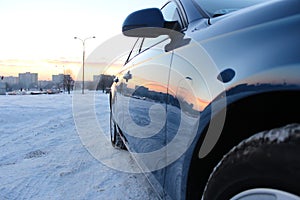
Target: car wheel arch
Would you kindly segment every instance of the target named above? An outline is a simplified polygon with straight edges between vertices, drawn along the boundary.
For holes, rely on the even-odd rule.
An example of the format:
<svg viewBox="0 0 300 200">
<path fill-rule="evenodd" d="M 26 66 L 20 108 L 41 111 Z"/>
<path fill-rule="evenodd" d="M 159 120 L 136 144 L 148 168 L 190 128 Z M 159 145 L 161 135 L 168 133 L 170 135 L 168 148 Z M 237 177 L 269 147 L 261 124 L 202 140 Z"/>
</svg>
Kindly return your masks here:
<svg viewBox="0 0 300 200">
<path fill-rule="evenodd" d="M 300 113 L 300 108 L 297 103 L 300 102 L 300 93 L 297 91 L 288 90 L 290 91 L 281 91 L 263 92 L 258 94 L 254 94 L 231 102 L 227 105 L 226 118 L 222 132 L 217 143 L 210 153 L 205 157 L 199 160 L 199 151 L 209 125 L 209 124 L 199 132 L 194 145 L 192 156 L 185 161 L 190 163 L 189 165 L 188 174 L 186 179 L 187 183 L 186 194 L 187 199 L 194 199 L 199 197 L 203 191 L 210 174 L 218 163 L 227 152 L 242 141 L 259 132 L 283 126 L 289 124 L 300 122 L 300 120 L 297 113 Z M 279 106 L 283 105 L 287 106 L 276 109 L 273 106 Z M 281 116 L 276 118 L 279 114 Z"/>
</svg>

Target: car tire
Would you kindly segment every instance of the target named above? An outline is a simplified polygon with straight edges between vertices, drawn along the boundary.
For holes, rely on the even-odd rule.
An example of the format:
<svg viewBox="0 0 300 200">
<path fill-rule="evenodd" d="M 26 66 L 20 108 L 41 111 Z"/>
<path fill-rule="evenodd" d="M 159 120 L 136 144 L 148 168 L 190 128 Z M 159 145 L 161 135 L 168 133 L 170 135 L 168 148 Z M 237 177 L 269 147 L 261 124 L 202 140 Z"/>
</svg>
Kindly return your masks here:
<svg viewBox="0 0 300 200">
<path fill-rule="evenodd" d="M 112 113 L 110 111 L 110 133 L 111 143 L 113 147 L 118 149 L 127 150 L 127 149 L 117 130 L 117 126 L 114 121 L 112 117 Z"/>
<path fill-rule="evenodd" d="M 226 154 L 214 170 L 209 179 L 201 200 L 233 200 L 270 199 L 284 199 L 291 200 L 300 199 L 300 138 L 300 124 L 291 124 L 283 127 L 259 133 L 242 142 L 231 150 L 228 154 Z"/>
</svg>

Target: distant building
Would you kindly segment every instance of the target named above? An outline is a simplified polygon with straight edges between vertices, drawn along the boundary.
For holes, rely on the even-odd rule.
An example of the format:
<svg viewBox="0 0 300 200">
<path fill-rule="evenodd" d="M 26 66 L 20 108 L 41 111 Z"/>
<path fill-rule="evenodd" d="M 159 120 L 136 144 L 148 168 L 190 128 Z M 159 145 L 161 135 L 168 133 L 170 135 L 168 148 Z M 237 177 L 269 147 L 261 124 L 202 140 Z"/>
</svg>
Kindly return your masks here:
<svg viewBox="0 0 300 200">
<path fill-rule="evenodd" d="M 9 76 L 8 77 L 4 77 L 3 81 L 7 83 L 9 85 L 15 85 L 19 83 L 19 77 Z"/>
<path fill-rule="evenodd" d="M 9 76 L 5 76 L 2 81 L 5 83 L 6 83 L 6 91 L 17 90 L 15 89 L 20 89 L 19 82 L 19 77 Z"/>
<path fill-rule="evenodd" d="M 93 82 L 99 83 L 102 76 L 103 75 L 93 75 Z"/>
<path fill-rule="evenodd" d="M 52 75 L 52 82 L 56 85 L 54 86 L 58 89 L 62 89 L 64 86 L 64 74 L 59 74 L 57 75 Z"/>
<path fill-rule="evenodd" d="M 52 75 L 52 81 L 57 84 L 63 83 L 64 79 L 64 74 L 59 74 L 57 75 Z"/>
<path fill-rule="evenodd" d="M 71 90 L 73 90 L 74 82 L 73 77 L 72 79 L 71 75 L 67 74 L 59 74 L 57 75 L 52 75 L 52 81 L 54 84 L 56 88 L 70 91 Z"/>
<path fill-rule="evenodd" d="M 54 83 L 52 81 L 40 80 L 42 81 L 38 81 L 38 87 L 41 89 L 51 89 L 53 87 Z"/>
<path fill-rule="evenodd" d="M 33 88 L 37 88 L 38 86 L 38 75 L 37 73 L 33 73 L 27 72 L 25 73 L 19 73 L 19 81 L 20 87 L 27 89 Z"/>
<path fill-rule="evenodd" d="M 5 95 L 6 93 L 6 83 L 2 80 L 0 80 L 0 95 Z"/>
</svg>

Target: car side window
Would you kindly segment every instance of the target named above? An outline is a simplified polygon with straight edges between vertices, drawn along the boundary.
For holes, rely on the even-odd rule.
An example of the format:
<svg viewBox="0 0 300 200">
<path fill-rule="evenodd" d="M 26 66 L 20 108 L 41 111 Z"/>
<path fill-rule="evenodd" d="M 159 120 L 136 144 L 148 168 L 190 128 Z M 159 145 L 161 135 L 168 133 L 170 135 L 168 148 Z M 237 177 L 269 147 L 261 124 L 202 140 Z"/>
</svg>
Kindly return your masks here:
<svg viewBox="0 0 300 200">
<path fill-rule="evenodd" d="M 178 7 L 175 2 L 170 2 L 164 6 L 161 11 L 162 11 L 164 18 L 167 21 L 178 21 L 182 28 L 183 24 L 182 19 L 179 13 Z"/>
<path fill-rule="evenodd" d="M 134 57 L 140 53 L 152 47 L 169 38 L 167 35 L 162 35 L 156 38 L 138 38 L 134 45 L 134 46 L 131 51 L 125 64 Z M 170 2 L 163 6 L 163 8 L 161 10 L 165 20 L 168 21 L 178 21 L 181 26 L 182 28 L 183 26 L 183 24 L 182 19 L 179 13 L 178 7 L 177 7 L 176 3 L 172 2 Z"/>
<path fill-rule="evenodd" d="M 125 64 L 134 57 L 140 53 L 142 44 L 144 39 L 142 38 L 138 38 L 134 44 L 133 48 L 131 50 L 125 63 Z"/>
</svg>

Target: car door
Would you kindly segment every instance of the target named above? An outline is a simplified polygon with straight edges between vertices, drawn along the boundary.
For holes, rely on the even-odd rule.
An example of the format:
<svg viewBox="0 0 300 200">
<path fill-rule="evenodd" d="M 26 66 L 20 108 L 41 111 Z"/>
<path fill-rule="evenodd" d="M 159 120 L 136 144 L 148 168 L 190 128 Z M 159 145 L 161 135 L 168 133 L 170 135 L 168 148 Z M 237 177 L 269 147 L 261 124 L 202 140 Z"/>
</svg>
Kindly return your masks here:
<svg viewBox="0 0 300 200">
<path fill-rule="evenodd" d="M 166 137 L 167 115 L 168 87 L 169 80 L 170 66 L 172 59 L 172 51 L 166 51 L 166 47 L 171 41 L 168 35 L 163 35 L 156 38 L 143 38 L 140 42 L 138 41 L 120 75 L 122 80 L 123 118 L 123 122 L 121 126 L 122 131 L 127 141 L 130 150 L 136 158 L 143 170 L 147 172 L 151 172 L 157 182 L 163 187 L 165 175 L 165 169 L 167 161 L 166 154 Z M 174 2 L 170 2 L 163 7 L 162 10 L 165 20 L 170 21 L 178 20 L 179 15 L 177 13 L 176 7 Z"/>
<path fill-rule="evenodd" d="M 150 41 L 145 41 L 148 39 L 144 39 L 143 44 L 146 49 L 133 57 L 124 67 L 121 73 L 122 95 L 122 107 L 123 122 L 121 126 L 122 132 L 127 140 L 130 150 L 138 161 L 140 165 L 143 165 L 144 171 L 156 171 L 156 179 L 163 185 L 164 172 L 159 167 L 164 161 L 165 153 L 163 149 L 166 139 L 166 131 L 165 127 L 166 123 L 166 104 L 168 89 L 168 81 L 171 58 L 171 52 L 164 52 L 164 47 L 168 42 L 169 39 L 165 36 L 160 37 Z M 160 154 L 154 153 L 152 152 L 162 151 Z M 144 45 L 151 45 L 148 47 Z"/>
<path fill-rule="evenodd" d="M 188 29 L 181 33 L 181 37 L 176 37 L 189 42 L 174 49 L 170 71 L 167 110 L 166 144 L 167 144 L 167 165 L 165 177 L 165 189 L 170 197 L 175 199 L 185 199 L 185 193 L 180 189 L 184 188 L 186 183 L 181 181 L 186 177 L 181 178 L 189 171 L 189 163 L 184 163 L 185 156 L 188 151 L 198 132 L 199 123 L 208 119 L 202 112 L 206 109 L 214 97 L 221 93 L 224 89 L 223 82 L 217 79 L 220 72 L 210 56 L 202 46 L 193 39 L 194 33 Z M 215 131 L 222 127 L 222 123 L 217 124 L 211 123 L 208 131 Z M 211 106 L 212 111 L 218 108 L 215 106 Z M 221 116 L 219 120 L 222 121 L 224 116 Z"/>
<path fill-rule="evenodd" d="M 201 111 L 207 106 L 211 99 L 211 95 L 208 89 L 206 81 L 202 74 L 195 65 L 192 64 L 189 59 L 192 53 L 195 57 L 198 64 L 199 62 L 199 52 L 189 50 L 199 50 L 188 47 L 181 47 L 187 50 L 178 49 L 174 50 L 174 54 L 170 73 L 169 88 L 169 98 L 167 106 L 167 130 L 166 134 L 167 140 L 167 162 L 165 185 L 165 189 L 171 198 L 183 199 L 185 194 L 180 189 L 184 187 L 183 185 L 182 178 L 177 178 L 183 176 L 189 168 L 183 165 L 184 156 L 194 139 L 197 133 Z"/>
</svg>

